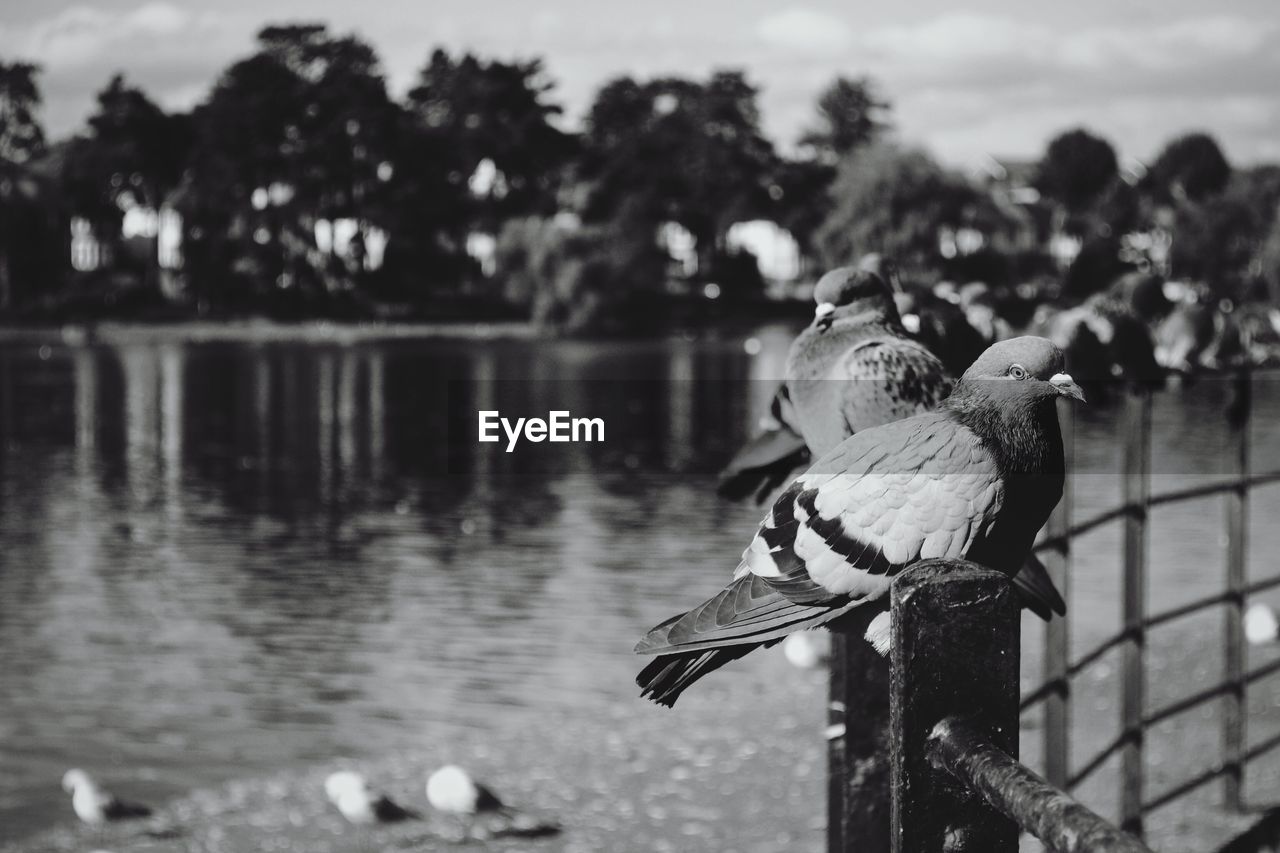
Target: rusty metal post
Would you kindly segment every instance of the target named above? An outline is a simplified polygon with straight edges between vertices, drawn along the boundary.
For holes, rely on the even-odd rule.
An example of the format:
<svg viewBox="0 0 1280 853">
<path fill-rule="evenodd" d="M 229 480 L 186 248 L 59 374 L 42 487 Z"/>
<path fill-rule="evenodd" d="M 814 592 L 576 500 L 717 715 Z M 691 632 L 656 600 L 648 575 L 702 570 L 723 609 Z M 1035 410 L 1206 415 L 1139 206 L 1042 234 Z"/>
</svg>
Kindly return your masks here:
<svg viewBox="0 0 1280 853">
<path fill-rule="evenodd" d="M 1051 785 L 991 743 L 989 739 L 961 720 L 947 718 L 934 727 L 930 740 L 930 753 L 936 765 L 946 770 L 1035 837 L 1056 853 L 1092 853 L 1097 850 L 1112 853 L 1152 853 L 1137 838 L 1118 829 L 1056 787 Z"/>
<path fill-rule="evenodd" d="M 1046 779 L 1055 786 L 1065 790 L 1069 774 L 1070 681 L 1068 677 L 1070 643 L 1069 618 L 1054 616 L 1045 627 L 1044 678 L 1053 687 L 1045 698 L 1043 756 Z M 1051 537 L 1061 537 L 1061 544 L 1044 554 L 1044 562 L 1050 577 L 1065 601 L 1070 601 L 1070 541 L 1065 537 L 1071 526 L 1072 479 L 1071 475 L 1074 440 L 1073 409 L 1062 402 L 1059 412 L 1067 474 L 1065 478 L 1062 498 L 1049 519 L 1047 534 Z"/>
<path fill-rule="evenodd" d="M 833 633 L 831 668 L 829 720 L 828 852 L 835 853 L 886 853 L 890 850 L 889 739 L 889 663 L 860 637 L 865 627 L 860 621 L 847 632 Z"/>
<path fill-rule="evenodd" d="M 968 562 L 933 560 L 920 563 L 896 578 L 891 591 L 892 639 L 891 703 L 893 820 L 892 835 L 894 853 L 1016 853 L 1019 835 L 1016 825 L 931 762 L 928 745 L 933 728 L 946 717 L 962 718 L 989 737 L 995 746 L 1010 756 L 1017 756 L 1019 728 L 1018 691 L 1020 617 L 1017 599 L 1006 576 Z"/>
<path fill-rule="evenodd" d="M 1122 617 L 1125 639 L 1121 649 L 1121 726 L 1125 741 L 1120 751 L 1120 815 L 1122 829 L 1142 836 L 1142 801 L 1144 785 L 1144 742 L 1143 721 L 1145 698 L 1145 620 L 1147 592 L 1147 504 L 1150 492 L 1149 467 L 1152 418 L 1152 396 L 1150 390 L 1142 389 L 1126 394 L 1123 427 L 1123 500 L 1129 508 L 1124 524 L 1124 572 L 1122 598 Z"/>
<path fill-rule="evenodd" d="M 1229 688 L 1223 699 L 1222 738 L 1224 776 L 1224 806 L 1236 812 L 1243 810 L 1244 769 L 1242 759 L 1245 750 L 1247 697 L 1245 676 L 1246 649 L 1243 625 L 1245 601 L 1248 507 L 1249 493 L 1246 481 L 1250 474 L 1250 452 L 1249 437 L 1252 399 L 1251 374 L 1248 367 L 1242 367 L 1236 377 L 1233 401 L 1228 413 L 1228 422 L 1233 438 L 1234 464 L 1237 486 L 1226 498 L 1226 586 L 1227 598 L 1224 644 L 1224 676 Z"/>
</svg>

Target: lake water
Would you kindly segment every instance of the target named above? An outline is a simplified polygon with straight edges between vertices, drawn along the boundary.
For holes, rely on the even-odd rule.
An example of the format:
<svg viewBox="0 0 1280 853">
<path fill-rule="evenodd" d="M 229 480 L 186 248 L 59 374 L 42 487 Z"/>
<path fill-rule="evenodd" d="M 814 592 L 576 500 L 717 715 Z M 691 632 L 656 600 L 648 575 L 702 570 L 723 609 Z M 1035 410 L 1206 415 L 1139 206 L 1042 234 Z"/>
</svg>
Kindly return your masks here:
<svg viewBox="0 0 1280 853">
<path fill-rule="evenodd" d="M 423 734 L 522 725 L 528 720 L 623 713 L 635 703 L 633 642 L 648 626 L 710 593 L 732 567 L 760 512 L 716 499 L 713 473 L 752 428 L 779 374 L 790 330 L 769 327 L 745 346 L 741 338 L 604 343 L 438 340 L 351 343 L 9 343 L 0 350 L 0 842 L 70 819 L 58 779 L 72 765 L 135 780 L 134 791 L 157 800 L 230 779 L 396 751 Z M 1204 381 L 1156 399 L 1156 492 L 1227 472 L 1222 413 L 1231 397 L 1227 383 Z M 1221 500 L 1216 498 L 1153 513 L 1151 607 L 1158 609 L 1216 590 L 1222 581 Z M 1118 532 L 1113 526 L 1080 540 L 1073 580 L 1073 646 L 1082 651 L 1118 625 Z M 1116 410 L 1090 406 L 1077 414 L 1076 513 L 1081 517 L 1119 498 Z M 476 443 L 476 411 L 528 417 L 560 409 L 606 421 L 604 443 L 505 446 Z M 1271 574 L 1280 537 L 1280 489 L 1268 486 L 1253 499 L 1252 574 Z M 1258 379 L 1254 469 L 1280 468 L 1280 382 Z M 1026 681 L 1037 678 L 1039 627 L 1027 621 Z"/>
</svg>

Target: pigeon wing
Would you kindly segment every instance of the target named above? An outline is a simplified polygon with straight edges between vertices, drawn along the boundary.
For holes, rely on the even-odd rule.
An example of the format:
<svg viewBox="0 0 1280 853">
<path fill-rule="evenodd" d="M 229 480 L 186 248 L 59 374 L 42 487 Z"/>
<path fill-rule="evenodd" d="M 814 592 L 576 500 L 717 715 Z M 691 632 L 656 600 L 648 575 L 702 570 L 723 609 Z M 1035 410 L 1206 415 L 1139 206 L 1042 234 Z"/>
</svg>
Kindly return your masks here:
<svg viewBox="0 0 1280 853">
<path fill-rule="evenodd" d="M 887 593 L 892 575 L 921 558 L 961 556 L 992 527 L 1004 493 L 996 465 L 970 432 L 941 415 L 927 415 L 865 431 L 849 438 L 800 477 L 777 500 L 747 549 L 730 585 L 702 604 L 653 628 L 635 648 L 641 654 L 686 652 L 732 645 L 771 643 L 794 631 L 825 624 Z"/>
<path fill-rule="evenodd" d="M 850 349 L 840 359 L 828 378 L 836 380 L 841 402 L 838 409 L 843 417 L 846 435 L 934 410 L 950 392 L 951 383 L 941 362 L 925 347 L 906 338 L 886 336 L 872 339 Z"/>
</svg>

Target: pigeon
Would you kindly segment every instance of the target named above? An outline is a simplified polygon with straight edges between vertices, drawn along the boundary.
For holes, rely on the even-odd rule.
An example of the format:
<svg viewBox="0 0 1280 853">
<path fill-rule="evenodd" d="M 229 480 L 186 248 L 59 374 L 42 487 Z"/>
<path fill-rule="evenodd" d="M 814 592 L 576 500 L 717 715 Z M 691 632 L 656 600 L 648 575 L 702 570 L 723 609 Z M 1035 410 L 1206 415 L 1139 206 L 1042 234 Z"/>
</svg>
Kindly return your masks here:
<svg viewBox="0 0 1280 853">
<path fill-rule="evenodd" d="M 944 365 L 925 346 L 911 339 L 903 328 L 889 283 L 870 267 L 892 270 L 892 266 L 876 256 L 868 256 L 858 268 L 844 267 L 831 270 L 817 282 L 814 296 L 818 303 L 814 322 L 795 339 L 788 354 L 784 392 L 787 405 L 779 410 L 800 434 L 794 439 L 817 459 L 853 433 L 936 409 L 952 388 Z M 1022 603 L 1046 621 L 1055 613 L 1065 614 L 1066 606 L 1039 559 L 1032 556 L 1015 580 Z M 768 493 L 795 476 L 793 455 L 779 456 L 761 492 Z M 764 447 L 790 448 L 781 443 L 788 430 L 779 430 L 763 445 L 768 432 L 738 455 Z"/>
<path fill-rule="evenodd" d="M 893 263 L 877 254 L 867 254 L 855 267 L 844 267 L 829 271 L 814 287 L 815 315 L 809 327 L 792 343 L 787 360 L 787 380 L 792 380 L 798 368 L 807 376 L 838 370 L 842 366 L 836 362 L 849 347 L 855 347 L 878 334 L 888 334 L 892 341 L 907 340 L 888 283 L 897 279 Z M 785 381 L 772 398 L 769 417 L 763 419 L 762 430 L 736 454 L 720 475 L 717 490 L 721 496 L 736 502 L 752 496 L 760 504 L 777 488 L 792 479 L 809 464 L 814 447 L 807 442 L 792 401 L 790 383 Z M 860 411 L 858 422 L 878 424 L 894 418 L 891 412 L 877 410 L 878 399 L 862 400 L 858 392 L 871 390 L 855 388 L 842 404 Z M 861 290 L 850 281 L 861 276 L 873 277 L 884 290 L 868 287 Z M 917 413 L 914 409 L 896 417 Z M 857 362 L 846 366 L 856 371 Z M 832 441 L 837 443 L 847 432 Z"/>
<path fill-rule="evenodd" d="M 815 288 L 815 299 L 819 302 L 814 323 L 804 330 L 790 348 L 786 366 L 787 386 L 796 424 L 815 459 L 823 455 L 853 433 L 933 409 L 947 396 L 951 384 L 940 361 L 927 348 L 909 338 L 902 327 L 889 284 L 874 272 L 845 267 L 832 270 L 822 277 Z"/>
<path fill-rule="evenodd" d="M 1082 390 L 1065 371 L 1062 352 L 1045 338 L 1019 337 L 993 344 L 969 367 L 938 410 L 855 433 L 821 458 L 779 496 L 743 554 L 730 585 L 695 609 L 664 621 L 638 641 L 636 653 L 657 656 L 636 678 L 644 696 L 669 707 L 695 680 L 759 647 L 773 645 L 795 631 L 821 626 L 862 632 L 882 654 L 888 651 L 887 596 L 893 577 L 910 564 L 929 558 L 967 559 L 1013 576 L 1025 562 L 1037 534 L 1062 495 L 1065 465 L 1055 402 L 1060 396 L 1083 400 Z"/>
<path fill-rule="evenodd" d="M 106 823 L 148 817 L 153 811 L 147 806 L 120 800 L 99 786 L 89 774 L 80 769 L 69 769 L 62 778 L 62 788 L 72 794 L 72 806 L 75 813 L 82 822 L 92 826 L 100 826 Z"/>
<path fill-rule="evenodd" d="M 482 838 L 509 836 L 532 837 L 554 834 L 559 831 L 558 825 L 525 815 L 506 805 L 489 788 L 477 782 L 462 768 L 456 765 L 445 765 L 431 774 L 426 783 L 426 797 L 431 806 L 437 810 L 472 823 L 472 835 Z"/>
<path fill-rule="evenodd" d="M 352 771 L 339 771 L 329 775 L 325 781 L 326 795 L 344 817 L 352 824 L 363 825 L 378 823 L 390 823 L 419 819 L 419 815 L 397 804 L 384 794 L 371 792 L 364 777 L 360 774 Z"/>
</svg>

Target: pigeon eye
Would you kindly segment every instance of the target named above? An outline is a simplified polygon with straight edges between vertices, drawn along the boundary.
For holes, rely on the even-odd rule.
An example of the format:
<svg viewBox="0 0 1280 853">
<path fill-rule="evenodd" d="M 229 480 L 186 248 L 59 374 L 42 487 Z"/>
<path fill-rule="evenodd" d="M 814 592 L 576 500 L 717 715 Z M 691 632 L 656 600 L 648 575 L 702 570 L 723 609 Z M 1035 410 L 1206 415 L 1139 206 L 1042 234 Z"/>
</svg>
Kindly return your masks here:
<svg viewBox="0 0 1280 853">
<path fill-rule="evenodd" d="M 1026 369 L 1020 365 L 1014 364 L 1008 369 L 1009 376 L 1016 380 L 1022 380 L 1028 378 L 1028 373 Z"/>
</svg>

